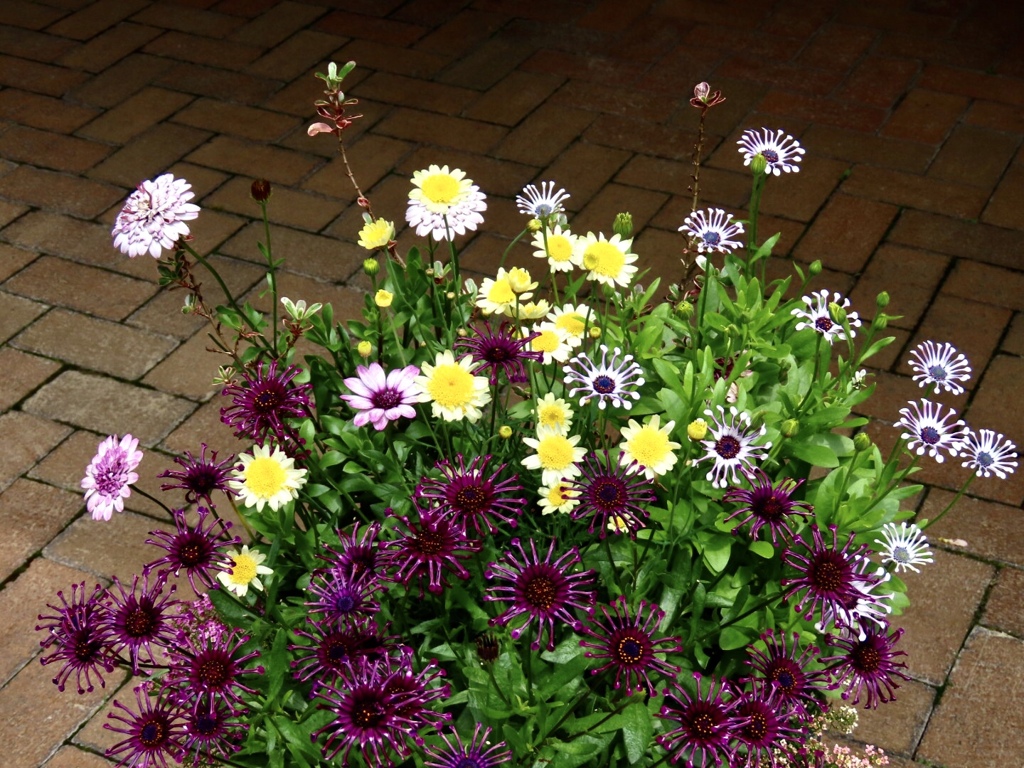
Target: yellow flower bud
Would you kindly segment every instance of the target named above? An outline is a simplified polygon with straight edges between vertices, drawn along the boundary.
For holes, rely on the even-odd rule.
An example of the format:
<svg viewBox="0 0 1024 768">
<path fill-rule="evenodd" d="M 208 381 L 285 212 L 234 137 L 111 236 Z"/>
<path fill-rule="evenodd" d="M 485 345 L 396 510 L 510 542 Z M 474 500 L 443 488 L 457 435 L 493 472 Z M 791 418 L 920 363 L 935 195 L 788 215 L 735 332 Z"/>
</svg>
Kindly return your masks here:
<svg viewBox="0 0 1024 768">
<path fill-rule="evenodd" d="M 391 306 L 393 298 L 393 294 L 387 290 L 379 289 L 374 296 L 374 302 L 378 307 L 385 308 Z"/>
<path fill-rule="evenodd" d="M 503 439 L 508 439 L 512 437 L 513 431 L 511 427 L 507 425 L 502 425 L 498 431 L 499 436 Z"/>
<path fill-rule="evenodd" d="M 523 268 L 515 267 L 508 271 L 506 276 L 509 286 L 514 293 L 520 294 L 533 289 L 537 287 L 537 283 L 532 281 L 529 271 Z"/>
<path fill-rule="evenodd" d="M 601 337 L 602 333 L 601 329 L 596 325 L 590 327 L 589 332 L 589 336 L 593 339 L 598 339 Z"/>
<path fill-rule="evenodd" d="M 540 231 L 542 224 L 540 220 L 534 218 L 529 220 L 527 224 L 527 228 L 531 233 L 535 233 Z"/>
<path fill-rule="evenodd" d="M 364 341 L 359 342 L 357 346 L 357 351 L 359 355 L 365 359 L 371 355 L 372 351 L 372 344 L 368 341 Z"/>
<path fill-rule="evenodd" d="M 698 441 L 704 439 L 708 431 L 708 426 L 706 420 L 699 418 L 691 422 L 687 428 L 687 433 L 690 439 L 694 441 Z"/>
</svg>

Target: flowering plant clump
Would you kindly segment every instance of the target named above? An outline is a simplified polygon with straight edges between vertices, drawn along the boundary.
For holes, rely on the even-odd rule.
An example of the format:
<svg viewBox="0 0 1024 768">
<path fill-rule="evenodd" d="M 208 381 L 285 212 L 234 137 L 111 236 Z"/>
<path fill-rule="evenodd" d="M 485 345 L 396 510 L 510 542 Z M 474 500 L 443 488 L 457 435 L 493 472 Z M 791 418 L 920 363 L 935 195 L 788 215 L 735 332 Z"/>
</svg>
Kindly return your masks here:
<svg viewBox="0 0 1024 768">
<path fill-rule="evenodd" d="M 955 457 L 976 476 L 1004 478 L 1017 468 L 1016 446 L 1001 434 L 967 425 L 933 396 L 962 390 L 970 365 L 951 345 L 926 342 L 910 361 L 925 395 L 895 415 L 898 445 L 886 458 L 854 411 L 873 393 L 862 365 L 887 345 L 884 293 L 863 317 L 841 293 L 811 285 L 821 265 L 770 281 L 765 268 L 779 235 L 757 240 L 758 208 L 770 178 L 814 162 L 795 138 L 778 129 L 748 131 L 738 144 L 753 175 L 748 218 L 699 207 L 699 171 L 706 113 L 725 99 L 702 82 L 690 103 L 700 111 L 691 214 L 680 224 L 680 280 L 669 287 L 647 277 L 628 214 L 617 215 L 608 232 L 572 232 L 566 191 L 550 180 L 528 185 L 514 203 L 528 221 L 502 254 L 496 273 L 477 282 L 463 275 L 458 242 L 485 224 L 492 202 L 464 170 L 434 163 L 411 178 L 405 236 L 355 187 L 366 225 L 351 237 L 367 250 L 364 320 L 338 323 L 331 306 L 276 296 L 278 260 L 262 242 L 274 308 L 265 314 L 230 297 L 219 307 L 206 304 L 193 271 L 203 267 L 221 283 L 214 260 L 194 251 L 183 222 L 197 217 L 186 182 L 162 176 L 133 194 L 114 229 L 116 247 L 158 257 L 160 280 L 187 291 L 186 309 L 210 320 L 217 344 L 233 361 L 223 372 L 223 419 L 240 440 L 235 456 L 220 459 L 203 444 L 162 475 L 193 506 L 171 511 L 176 530 L 153 532 L 153 559 L 140 576 L 107 589 L 76 584 L 39 617 L 45 664 L 58 664 L 55 683 L 90 691 L 119 665 L 142 677 L 106 726 L 124 737 L 108 752 L 124 766 L 208 765 L 468 768 L 685 765 L 876 766 L 886 761 L 875 749 L 863 760 L 819 740 L 825 725 L 849 721 L 847 702 L 871 708 L 894 698 L 908 674 L 892 618 L 909 604 L 900 574 L 932 562 L 923 521 L 902 504 L 921 489 L 905 482 L 920 462 Z M 82 482 L 92 517 L 108 521 L 137 487 L 138 440 L 113 435 L 103 441 Z M 343 146 L 355 102 L 340 90 L 352 64 L 330 67 L 310 135 L 329 134 Z M 252 190 L 265 222 L 270 185 L 258 180 Z M 185 577 L 200 599 L 180 601 L 174 587 Z M 399 254 L 397 236 L 426 238 Z M 227 503 L 243 524 L 235 528 L 220 515 Z"/>
</svg>

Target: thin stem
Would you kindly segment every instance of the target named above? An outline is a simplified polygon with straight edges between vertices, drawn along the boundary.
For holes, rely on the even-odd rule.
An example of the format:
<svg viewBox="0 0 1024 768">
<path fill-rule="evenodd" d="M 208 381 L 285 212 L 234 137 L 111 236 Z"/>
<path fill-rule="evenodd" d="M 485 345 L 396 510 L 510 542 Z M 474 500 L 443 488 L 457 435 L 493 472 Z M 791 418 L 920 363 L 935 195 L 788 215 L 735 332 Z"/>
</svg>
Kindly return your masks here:
<svg viewBox="0 0 1024 768">
<path fill-rule="evenodd" d="M 338 131 L 338 139 L 339 151 L 345 167 L 346 173 L 357 194 L 360 204 L 364 206 L 372 219 L 374 218 L 371 205 L 369 200 L 362 192 L 354 176 L 349 163 L 343 142 L 342 131 Z"/>
<path fill-rule="evenodd" d="M 929 527 L 940 520 L 943 516 L 953 508 L 959 500 L 965 493 L 977 476 L 973 471 L 971 474 L 953 498 L 941 512 L 933 519 L 929 520 L 919 527 L 923 530 Z"/>
<path fill-rule="evenodd" d="M 272 256 L 271 236 L 267 208 L 267 200 L 259 201 L 264 226 L 265 246 L 265 255 L 268 265 L 269 282 L 272 294 L 272 331 L 271 338 L 272 346 L 276 356 L 278 347 L 277 343 L 278 333 L 278 293 L 276 277 L 276 268 Z"/>
<path fill-rule="evenodd" d="M 144 497 L 152 501 L 158 505 L 169 514 L 173 514 L 172 510 L 168 506 L 158 499 L 137 486 L 133 486 L 134 490 Z"/>
<path fill-rule="evenodd" d="M 691 212 L 695 212 L 698 206 L 699 190 L 699 179 L 701 164 L 701 160 L 704 138 L 705 121 L 708 108 L 706 105 L 701 108 L 698 131 L 698 138 L 694 150 L 693 161 L 694 169 L 692 190 L 693 194 Z"/>
<path fill-rule="evenodd" d="M 759 209 L 763 190 L 767 176 L 765 173 L 755 173 L 754 177 L 749 209 L 749 228 L 747 248 L 748 255 L 752 256 L 756 253 L 758 246 L 757 240 Z"/>
</svg>

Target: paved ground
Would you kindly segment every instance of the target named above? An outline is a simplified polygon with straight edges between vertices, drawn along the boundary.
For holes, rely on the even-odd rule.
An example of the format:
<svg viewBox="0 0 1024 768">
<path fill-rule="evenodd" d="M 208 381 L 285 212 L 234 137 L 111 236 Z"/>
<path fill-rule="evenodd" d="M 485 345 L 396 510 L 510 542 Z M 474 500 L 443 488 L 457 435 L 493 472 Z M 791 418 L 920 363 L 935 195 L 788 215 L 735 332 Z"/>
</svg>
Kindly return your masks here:
<svg viewBox="0 0 1024 768">
<path fill-rule="evenodd" d="M 194 228 L 201 251 L 216 249 L 234 290 L 247 290 L 259 280 L 249 182 L 257 174 L 273 181 L 274 244 L 292 269 L 281 281 L 288 296 L 332 301 L 343 315 L 359 308 L 358 212 L 329 140 L 305 135 L 326 60 L 358 60 L 349 90 L 363 102 L 349 143 L 357 176 L 379 210 L 401 220 L 410 172 L 435 161 L 465 168 L 490 197 L 487 233 L 474 239 L 465 257 L 483 271 L 519 223 L 512 200 L 523 183 L 551 178 L 570 190 L 574 229 L 605 229 L 616 210 L 629 209 L 642 230 L 635 249 L 654 269 L 674 278 L 696 112 L 686 103 L 694 82 L 707 79 L 729 99 L 710 115 L 710 158 L 703 176 L 707 199 L 738 212 L 750 188 L 734 143 L 743 127 L 783 127 L 808 149 L 801 174 L 769 183 L 764 230 L 782 231 L 780 255 L 827 265 L 822 285 L 848 293 L 865 313 L 881 288 L 891 292 L 897 342 L 880 359 L 879 390 L 869 409 L 879 441 L 892 443 L 891 423 L 914 389 L 904 362 L 906 351 L 922 339 L 948 340 L 968 354 L 977 376 L 959 404 L 972 424 L 996 428 L 1024 443 L 1024 256 L 1024 59 L 1021 4 L 995 0 L 722 0 L 554 0 L 542 4 L 506 0 L 187 0 L 2 0 L 0 14 L 0 343 L 0 522 L 0 743 L 6 768 L 93 768 L 110 764 L 96 755 L 111 739 L 99 726 L 118 681 L 87 697 L 59 695 L 36 659 L 35 616 L 55 591 L 78 580 L 129 574 L 148 558 L 142 540 L 161 522 L 144 502 L 104 526 L 84 519 L 78 481 L 101 435 L 131 430 L 148 447 L 141 486 L 154 491 L 169 451 L 231 445 L 210 382 L 217 365 L 199 324 L 177 312 L 181 296 L 158 291 L 151 259 L 129 260 L 111 250 L 108 229 L 125 195 L 141 180 L 168 170 L 193 182 L 204 211 Z M 903 619 L 915 680 L 902 688 L 898 702 L 865 717 L 858 735 L 911 762 L 976 768 L 1024 763 L 1024 655 L 1023 471 L 1007 482 L 982 481 L 934 533 L 944 538 L 934 566 L 911 580 L 914 605 Z M 965 477 L 959 469 L 931 467 L 920 506 L 932 516 Z"/>
</svg>

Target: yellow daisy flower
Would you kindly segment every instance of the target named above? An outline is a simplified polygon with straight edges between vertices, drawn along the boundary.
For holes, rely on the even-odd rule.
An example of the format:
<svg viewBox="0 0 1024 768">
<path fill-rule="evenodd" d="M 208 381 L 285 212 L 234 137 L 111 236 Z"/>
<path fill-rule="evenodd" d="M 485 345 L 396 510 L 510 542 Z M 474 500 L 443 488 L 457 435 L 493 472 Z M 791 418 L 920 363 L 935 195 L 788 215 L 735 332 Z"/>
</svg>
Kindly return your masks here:
<svg viewBox="0 0 1024 768">
<path fill-rule="evenodd" d="M 578 498 L 579 492 L 565 484 L 558 482 L 539 489 L 540 499 L 538 503 L 542 508 L 542 515 L 549 515 L 556 512 L 567 514 L 573 510 L 579 503 Z"/>
<path fill-rule="evenodd" d="M 230 549 L 225 553 L 232 559 L 232 566 L 228 570 L 220 572 L 217 577 L 224 587 L 239 597 L 245 597 L 250 586 L 259 591 L 263 591 L 263 585 L 258 576 L 272 574 L 274 570 L 261 564 L 267 559 L 264 554 L 257 550 L 250 551 L 248 545 L 243 545 L 241 551 Z"/>
<path fill-rule="evenodd" d="M 465 419 L 475 423 L 482 415 L 481 409 L 491 401 L 487 377 L 473 376 L 472 369 L 474 365 L 472 358 L 468 356 L 456 361 L 452 352 L 447 350 L 436 355 L 435 364 L 424 363 L 421 367 L 422 373 L 413 380 L 420 390 L 418 402 L 431 402 L 433 416 L 450 422 Z"/>
<path fill-rule="evenodd" d="M 573 412 L 570 406 L 565 400 L 556 397 L 550 392 L 537 402 L 535 410 L 536 422 L 538 430 L 545 429 L 558 432 L 564 435 L 568 433 L 572 422 Z"/>
<path fill-rule="evenodd" d="M 660 427 L 660 414 L 654 414 L 642 426 L 633 419 L 629 420 L 628 425 L 621 430 L 620 463 L 627 466 L 635 462 L 646 477 L 651 480 L 670 471 L 677 461 L 677 457 L 673 452 L 681 445 L 668 439 L 675 424 L 673 420 Z"/>
<path fill-rule="evenodd" d="M 553 485 L 563 480 L 577 477 L 582 473 L 577 463 L 582 461 L 586 453 L 586 449 L 578 446 L 580 435 L 567 436 L 552 430 L 538 430 L 538 438 L 524 438 L 524 443 L 535 451 L 520 462 L 529 469 L 542 469 L 542 484 Z"/>
<path fill-rule="evenodd" d="M 550 364 L 552 360 L 563 363 L 569 359 L 572 349 L 567 340 L 566 334 L 555 327 L 553 323 L 546 322 L 537 324 L 533 328 L 533 332 L 541 334 L 532 339 L 529 344 L 531 351 L 543 353 L 542 364 Z"/>
<path fill-rule="evenodd" d="M 559 271 L 568 272 L 575 266 L 582 265 L 579 259 L 580 253 L 577 248 L 578 237 L 570 232 L 556 225 L 553 230 L 548 230 L 546 248 L 544 233 L 540 232 L 536 233 L 532 242 L 535 248 L 534 257 L 547 258 L 551 272 Z"/>
<path fill-rule="evenodd" d="M 518 267 L 513 267 L 508 271 L 507 276 L 509 285 L 514 292 L 522 297 L 527 296 L 526 292 L 531 291 L 538 287 L 538 283 L 533 280 L 528 270 Z"/>
<path fill-rule="evenodd" d="M 238 493 L 246 507 L 255 506 L 259 513 L 266 504 L 274 512 L 297 497 L 299 491 L 306 482 L 307 469 L 294 469 L 294 459 L 287 456 L 278 446 L 271 449 L 270 445 L 254 446 L 252 455 L 241 453 L 238 457 L 242 467 L 233 471 L 234 479 L 229 481 L 229 486 Z"/>
<path fill-rule="evenodd" d="M 511 277 L 504 268 L 500 268 L 495 278 L 484 278 L 477 294 L 476 305 L 486 314 L 499 314 L 503 313 L 512 314 L 516 305 L 532 298 L 532 292 L 518 293 L 514 290 Z"/>
<path fill-rule="evenodd" d="M 597 315 L 595 311 L 584 304 L 575 305 L 568 303 L 561 307 L 555 308 L 548 314 L 547 319 L 552 322 L 554 326 L 565 333 L 568 345 L 572 348 L 579 347 L 582 343 L 586 331 L 597 327 Z"/>
<path fill-rule="evenodd" d="M 370 251 L 374 251 L 385 247 L 394 239 L 395 233 L 394 224 L 384 219 L 379 219 L 372 221 L 366 221 L 359 234 L 358 245 Z"/>
<path fill-rule="evenodd" d="M 518 305 L 518 319 L 523 320 L 537 320 L 543 318 L 551 311 L 551 307 L 548 301 L 542 299 L 536 302 L 530 302 Z"/>
<path fill-rule="evenodd" d="M 588 270 L 587 279 L 611 286 L 628 287 L 638 268 L 633 264 L 639 257 L 629 251 L 633 239 L 623 240 L 618 234 L 614 234 L 610 239 L 606 239 L 603 233 L 596 235 L 589 231 L 585 237 L 581 237 L 577 246 L 580 260 L 583 268 Z"/>
</svg>

